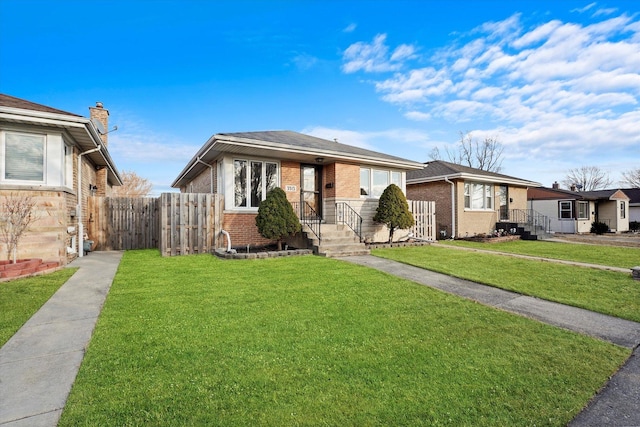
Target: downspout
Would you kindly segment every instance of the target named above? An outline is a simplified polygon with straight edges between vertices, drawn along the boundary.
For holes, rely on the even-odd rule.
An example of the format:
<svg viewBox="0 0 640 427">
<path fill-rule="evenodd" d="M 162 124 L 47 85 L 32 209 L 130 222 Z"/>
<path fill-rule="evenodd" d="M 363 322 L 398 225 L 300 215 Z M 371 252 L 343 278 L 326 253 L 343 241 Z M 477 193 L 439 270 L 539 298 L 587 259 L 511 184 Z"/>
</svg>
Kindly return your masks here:
<svg viewBox="0 0 640 427">
<path fill-rule="evenodd" d="M 214 181 L 213 172 L 213 166 L 202 161 L 201 158 L 197 158 L 196 161 L 210 168 L 210 193 L 213 194 L 214 192 L 213 185 Z"/>
<path fill-rule="evenodd" d="M 102 145 L 98 145 L 97 147 L 83 152 L 78 155 L 78 170 L 77 175 L 78 179 L 77 192 L 77 206 L 76 208 L 77 212 L 76 216 L 78 220 L 78 256 L 83 258 L 84 252 L 84 228 L 82 220 L 82 156 L 101 150 Z"/>
<path fill-rule="evenodd" d="M 455 198 L 455 186 L 454 182 L 450 181 L 446 175 L 444 178 L 445 182 L 449 183 L 451 186 L 451 206 L 452 204 L 451 212 L 451 219 L 452 229 L 451 238 L 454 239 L 456 235 L 455 214 L 456 209 Z"/>
</svg>

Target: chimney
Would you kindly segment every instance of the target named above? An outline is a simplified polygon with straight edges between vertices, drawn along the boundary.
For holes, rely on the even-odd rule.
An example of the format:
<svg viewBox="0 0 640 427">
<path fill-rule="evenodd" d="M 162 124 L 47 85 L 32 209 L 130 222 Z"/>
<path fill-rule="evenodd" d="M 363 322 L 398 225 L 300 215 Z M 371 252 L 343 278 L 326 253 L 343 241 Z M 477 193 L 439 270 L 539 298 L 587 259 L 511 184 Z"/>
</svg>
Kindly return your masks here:
<svg viewBox="0 0 640 427">
<path fill-rule="evenodd" d="M 571 191 L 576 192 L 577 190 L 576 184 L 572 184 L 570 188 Z"/>
<path fill-rule="evenodd" d="M 552 185 L 552 189 L 556 189 L 556 190 L 560 188 L 559 185 L 559 184 L 556 180 Z"/>
<path fill-rule="evenodd" d="M 98 129 L 101 136 L 102 141 L 105 147 L 107 147 L 108 139 L 108 134 L 107 136 L 108 128 L 108 123 L 109 111 L 103 108 L 103 102 L 96 102 L 96 107 L 89 107 L 90 113 L 90 117 L 92 120 L 96 120 L 102 125 L 102 129 Z M 100 126 L 95 126 L 98 128 Z"/>
</svg>

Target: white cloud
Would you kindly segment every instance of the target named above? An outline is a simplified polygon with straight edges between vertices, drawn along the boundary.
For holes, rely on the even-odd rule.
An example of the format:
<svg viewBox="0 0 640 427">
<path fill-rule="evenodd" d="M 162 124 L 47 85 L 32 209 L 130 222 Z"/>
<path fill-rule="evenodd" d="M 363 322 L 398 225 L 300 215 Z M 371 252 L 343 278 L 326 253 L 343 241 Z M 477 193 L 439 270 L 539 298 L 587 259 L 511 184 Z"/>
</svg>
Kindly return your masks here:
<svg viewBox="0 0 640 427">
<path fill-rule="evenodd" d="M 360 42 L 355 43 L 350 46 L 344 51 L 343 56 L 344 63 L 341 69 L 346 73 L 353 73 L 361 70 L 367 72 L 383 72 L 399 70 L 403 66 L 404 61 L 413 57 L 416 49 L 411 45 L 403 44 L 399 46 L 389 56 L 389 48 L 385 43 L 387 34 L 379 34 L 374 37 L 372 43 Z"/>
<path fill-rule="evenodd" d="M 598 3 L 594 2 L 587 5 L 582 8 L 576 8 L 571 10 L 571 12 L 583 13 L 595 7 L 597 4 Z"/>
<path fill-rule="evenodd" d="M 345 27 L 342 31 L 345 33 L 351 33 L 355 31 L 357 27 L 357 24 L 355 23 L 351 23 Z"/>
<path fill-rule="evenodd" d="M 505 143 L 513 147 L 512 158 L 528 159 L 534 153 L 550 161 L 556 156 L 586 156 L 601 152 L 610 153 L 640 146 L 640 23 L 639 17 L 623 14 L 585 23 L 565 22 L 555 19 L 525 28 L 520 15 L 515 14 L 504 21 L 485 23 L 429 57 L 421 57 L 414 51 L 409 53 L 428 66 L 404 70 L 380 59 L 378 71 L 394 73 L 373 83 L 383 101 L 395 104 L 404 109 L 404 117 L 409 120 L 443 124 L 459 128 L 459 123 L 467 123 L 472 128 L 500 131 Z M 574 12 L 583 13 L 596 7 L 594 3 Z M 351 72 L 373 70 L 361 66 L 352 68 Z M 378 58 L 390 58 L 387 47 Z M 385 46 L 383 37 L 377 45 Z M 345 66 L 350 62 L 345 54 Z"/>
<path fill-rule="evenodd" d="M 391 145 L 396 146 L 395 152 L 400 153 L 415 153 L 415 147 L 423 148 L 428 146 L 430 141 L 429 135 L 423 131 L 411 129 L 393 129 L 381 131 L 357 131 L 317 126 L 304 128 L 301 132 L 302 133 L 330 140 L 336 139 L 341 143 L 381 152 L 390 152 L 379 147 Z M 414 159 L 417 157 L 412 154 L 395 154 L 400 156 L 404 156 L 409 159 Z M 405 146 L 405 151 L 397 146 L 399 146 Z M 419 157 L 424 157 L 421 152 Z"/>
</svg>

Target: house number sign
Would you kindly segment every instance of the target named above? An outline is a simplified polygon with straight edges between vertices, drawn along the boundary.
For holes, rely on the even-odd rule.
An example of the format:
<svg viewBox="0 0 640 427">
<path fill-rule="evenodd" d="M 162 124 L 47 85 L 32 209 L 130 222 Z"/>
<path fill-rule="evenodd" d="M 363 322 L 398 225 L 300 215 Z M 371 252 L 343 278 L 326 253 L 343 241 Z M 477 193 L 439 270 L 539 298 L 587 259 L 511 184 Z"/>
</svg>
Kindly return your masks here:
<svg viewBox="0 0 640 427">
<path fill-rule="evenodd" d="M 286 185 L 286 188 L 285 188 L 287 192 L 295 192 L 296 190 L 296 186 L 294 185 Z"/>
</svg>

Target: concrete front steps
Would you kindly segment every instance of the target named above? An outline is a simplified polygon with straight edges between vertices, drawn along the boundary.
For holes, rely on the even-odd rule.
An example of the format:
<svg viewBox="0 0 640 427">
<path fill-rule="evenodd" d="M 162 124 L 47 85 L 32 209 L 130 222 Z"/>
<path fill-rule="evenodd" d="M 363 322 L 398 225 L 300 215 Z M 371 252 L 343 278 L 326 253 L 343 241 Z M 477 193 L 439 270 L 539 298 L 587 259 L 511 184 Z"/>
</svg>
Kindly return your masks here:
<svg viewBox="0 0 640 427">
<path fill-rule="evenodd" d="M 329 224 L 322 223 L 321 226 L 321 238 L 320 242 L 313 232 L 307 227 L 303 226 L 303 232 L 311 244 L 314 254 L 327 257 L 335 257 L 359 255 L 367 255 L 371 253 L 365 244 L 360 242 L 358 237 L 350 228 L 345 225 Z"/>
<path fill-rule="evenodd" d="M 546 232 L 539 227 L 535 227 L 529 224 L 525 224 L 505 222 L 496 223 L 496 230 L 502 229 L 507 230 L 516 229 L 516 234 L 520 236 L 522 240 L 544 240 L 553 237 L 552 235 Z"/>
</svg>

